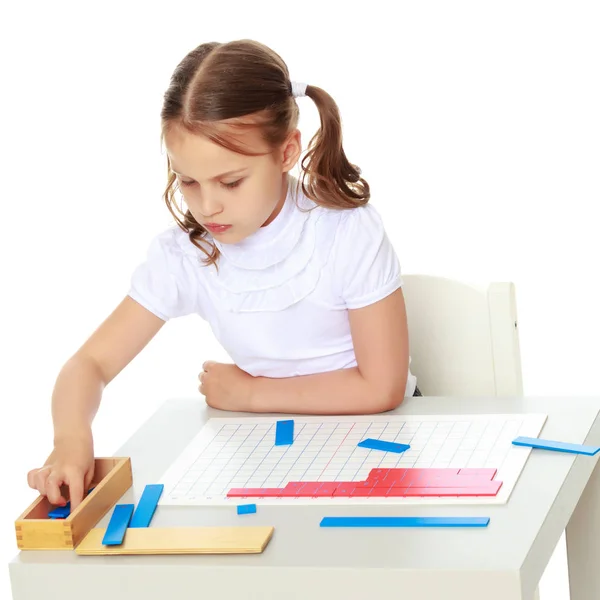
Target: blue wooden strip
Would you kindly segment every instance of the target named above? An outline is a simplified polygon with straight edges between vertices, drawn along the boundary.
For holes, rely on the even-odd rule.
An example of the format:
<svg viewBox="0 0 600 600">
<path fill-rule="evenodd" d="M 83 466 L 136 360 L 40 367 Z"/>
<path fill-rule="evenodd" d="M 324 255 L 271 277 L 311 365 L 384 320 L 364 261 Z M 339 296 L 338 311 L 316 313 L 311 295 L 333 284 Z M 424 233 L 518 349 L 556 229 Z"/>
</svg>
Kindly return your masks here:
<svg viewBox="0 0 600 600">
<path fill-rule="evenodd" d="M 401 453 L 409 449 L 410 445 L 391 442 L 375 439 L 369 438 L 362 441 L 358 443 L 358 447 L 366 448 L 388 452 Z"/>
<path fill-rule="evenodd" d="M 115 506 L 114 510 L 102 541 L 103 545 L 120 545 L 123 541 L 129 523 L 134 510 L 134 504 L 121 504 Z"/>
<path fill-rule="evenodd" d="M 275 446 L 285 445 L 289 445 L 293 444 L 294 424 L 294 420 L 283 420 L 277 422 L 276 429 Z"/>
<path fill-rule="evenodd" d="M 257 509 L 256 504 L 247 504 L 243 505 L 238 505 L 237 508 L 237 513 L 238 515 L 247 514 L 252 514 L 257 512 Z"/>
<path fill-rule="evenodd" d="M 594 455 L 600 451 L 600 447 L 594 446 L 589 446 L 539 439 L 520 436 L 511 442 L 515 445 L 556 451 L 570 453 L 582 454 L 591 456 Z"/>
<path fill-rule="evenodd" d="M 324 517 L 319 525 L 322 527 L 486 527 L 490 521 L 490 517 Z"/>
<path fill-rule="evenodd" d="M 64 519 L 70 515 L 70 510 L 71 504 L 69 500 L 65 506 L 59 506 L 55 508 L 48 513 L 48 517 L 55 519 Z M 88 492 L 88 496 L 92 492 L 95 488 L 91 488 Z"/>
<path fill-rule="evenodd" d="M 153 484 L 151 485 L 146 485 L 134 514 L 129 525 L 130 528 L 144 528 L 149 526 L 158 504 L 159 499 L 164 489 L 164 484 Z"/>
<path fill-rule="evenodd" d="M 70 515 L 70 502 L 66 502 L 68 503 L 64 506 L 58 506 L 52 510 L 48 513 L 48 517 L 54 519 L 64 519 Z"/>
</svg>

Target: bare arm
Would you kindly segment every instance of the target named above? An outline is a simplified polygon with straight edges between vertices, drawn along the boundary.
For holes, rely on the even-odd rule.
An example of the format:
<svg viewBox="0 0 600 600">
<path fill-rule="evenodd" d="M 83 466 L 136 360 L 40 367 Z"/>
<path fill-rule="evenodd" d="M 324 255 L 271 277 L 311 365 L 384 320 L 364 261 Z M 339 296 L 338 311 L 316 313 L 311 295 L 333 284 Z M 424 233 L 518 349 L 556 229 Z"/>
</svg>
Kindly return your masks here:
<svg viewBox="0 0 600 600">
<path fill-rule="evenodd" d="M 84 491 L 93 476 L 94 462 L 92 431 L 91 426 L 100 404 L 104 388 L 142 350 L 161 328 L 165 322 L 127 296 L 72 357 L 66 363 L 59 373 L 52 395 L 52 414 L 54 429 L 54 449 L 41 469 L 34 469 L 28 473 L 28 484 L 47 497 L 52 504 L 63 504 L 67 501 L 62 495 L 60 488 L 63 484 L 68 485 L 73 510 L 78 506 L 84 495 Z"/>
<path fill-rule="evenodd" d="M 383 412 L 397 407 L 403 400 L 407 382 L 409 358 L 408 331 L 403 291 L 399 289 L 388 297 L 372 305 L 349 311 L 351 330 L 358 367 L 318 374 L 280 379 L 257 377 L 251 382 L 250 410 L 260 412 L 303 413 L 316 414 L 369 414 Z"/>
<path fill-rule="evenodd" d="M 55 440 L 89 430 L 99 407 L 103 390 L 141 351 L 159 331 L 165 322 L 127 296 L 98 328 L 75 354 L 65 364 L 58 376 L 52 396 L 52 414 L 54 426 Z"/>
</svg>

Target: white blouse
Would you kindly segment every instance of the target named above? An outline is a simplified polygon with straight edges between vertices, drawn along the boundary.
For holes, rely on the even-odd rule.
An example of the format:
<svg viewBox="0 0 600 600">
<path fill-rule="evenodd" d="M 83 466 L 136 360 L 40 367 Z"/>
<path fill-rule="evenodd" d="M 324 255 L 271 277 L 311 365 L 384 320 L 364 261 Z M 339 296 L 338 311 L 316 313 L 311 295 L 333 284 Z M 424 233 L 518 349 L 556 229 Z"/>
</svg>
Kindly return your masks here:
<svg viewBox="0 0 600 600">
<path fill-rule="evenodd" d="M 218 268 L 202 264 L 204 255 L 176 225 L 153 238 L 146 259 L 132 274 L 129 296 L 163 320 L 194 314 L 208 321 L 215 335 L 235 364 L 252 375 L 279 378 L 310 374 L 357 366 L 350 329 L 348 311 L 377 302 L 401 287 L 402 279 L 398 260 L 376 209 L 370 204 L 355 209 L 337 210 L 320 207 L 305 196 L 294 177 L 290 177 L 287 196 L 283 208 L 273 221 L 239 243 L 225 244 L 207 236 L 219 249 Z M 416 386 L 416 377 L 409 372 L 405 396 L 412 396 Z"/>
</svg>

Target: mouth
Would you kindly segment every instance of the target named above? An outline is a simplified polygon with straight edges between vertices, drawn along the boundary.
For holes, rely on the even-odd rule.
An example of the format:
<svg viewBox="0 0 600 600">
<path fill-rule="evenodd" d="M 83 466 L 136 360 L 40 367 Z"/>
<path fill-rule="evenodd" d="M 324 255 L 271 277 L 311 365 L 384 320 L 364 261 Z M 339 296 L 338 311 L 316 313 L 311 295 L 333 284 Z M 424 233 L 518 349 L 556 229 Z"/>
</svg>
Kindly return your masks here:
<svg viewBox="0 0 600 600">
<path fill-rule="evenodd" d="M 223 233 L 232 227 L 232 225 L 224 225 L 212 223 L 205 223 L 203 226 L 212 233 L 215 234 Z"/>
</svg>

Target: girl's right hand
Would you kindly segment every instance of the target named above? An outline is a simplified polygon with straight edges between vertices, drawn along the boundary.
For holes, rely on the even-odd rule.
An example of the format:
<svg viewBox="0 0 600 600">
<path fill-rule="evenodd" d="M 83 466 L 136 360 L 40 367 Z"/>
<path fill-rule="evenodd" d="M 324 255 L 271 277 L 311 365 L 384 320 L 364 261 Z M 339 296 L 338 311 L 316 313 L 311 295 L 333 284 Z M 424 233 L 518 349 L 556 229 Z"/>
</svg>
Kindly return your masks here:
<svg viewBox="0 0 600 600">
<path fill-rule="evenodd" d="M 60 488 L 63 484 L 68 486 L 72 513 L 82 501 L 94 476 L 94 456 L 92 435 L 90 431 L 89 434 L 66 437 L 55 443 L 55 447 L 42 468 L 34 469 L 28 473 L 27 477 L 29 486 L 48 498 L 49 502 L 54 505 L 63 506 L 67 503 L 67 499 L 62 496 Z"/>
</svg>

